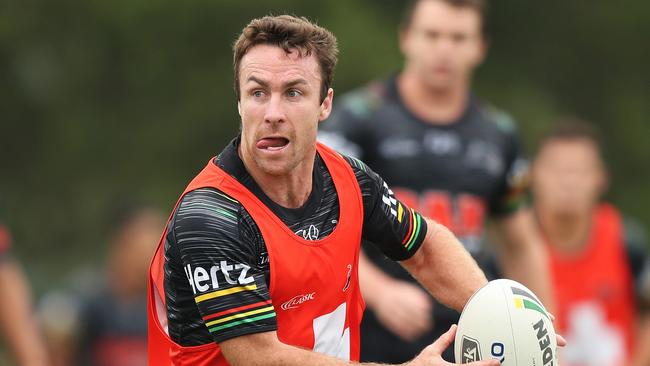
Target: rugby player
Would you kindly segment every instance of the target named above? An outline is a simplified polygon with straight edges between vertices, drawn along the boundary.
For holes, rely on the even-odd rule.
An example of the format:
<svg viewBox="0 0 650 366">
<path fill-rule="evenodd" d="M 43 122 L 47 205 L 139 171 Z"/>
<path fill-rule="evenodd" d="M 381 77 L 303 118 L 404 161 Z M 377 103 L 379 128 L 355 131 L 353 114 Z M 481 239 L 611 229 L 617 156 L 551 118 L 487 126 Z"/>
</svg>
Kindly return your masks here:
<svg viewBox="0 0 650 366">
<path fill-rule="evenodd" d="M 288 16 L 266 17 L 249 22 L 234 45 L 235 88 L 242 132 L 187 186 L 172 214 L 151 265 L 149 280 L 149 365 L 341 365 L 359 358 L 359 324 L 364 306 L 358 284 L 358 260 L 361 238 L 374 243 L 381 252 L 400 263 L 442 302 L 459 311 L 474 291 L 487 282 L 483 273 L 457 239 L 443 225 L 427 219 L 395 198 L 385 181 L 360 161 L 337 153 L 316 141 L 318 123 L 329 116 L 333 101 L 332 74 L 337 58 L 336 39 L 330 32 L 302 18 Z M 454 338 L 455 327 L 450 327 L 449 331 L 408 364 L 413 365 L 446 365 L 439 355 Z M 483 360 L 471 365 L 499 365 L 497 360 Z"/>
<path fill-rule="evenodd" d="M 0 305 L 0 328 L 4 340 L 12 354 L 15 364 L 23 366 L 44 366 L 49 365 L 46 349 L 37 327 L 36 317 L 33 311 L 29 284 L 22 270 L 16 261 L 10 256 L 11 237 L 7 228 L 0 223 L 0 293 L 4 294 Z"/>
<path fill-rule="evenodd" d="M 532 170 L 532 187 L 535 216 L 549 253 L 552 283 L 556 302 L 557 330 L 566 335 L 569 345 L 560 352 L 562 364 L 567 366 L 630 365 L 638 366 L 650 364 L 650 317 L 646 314 L 650 304 L 650 275 L 643 232 L 638 225 L 623 216 L 615 206 L 600 200 L 607 187 L 607 175 L 602 156 L 599 134 L 594 126 L 574 118 L 565 118 L 541 139 Z"/>
<path fill-rule="evenodd" d="M 485 57 L 486 45 L 483 14 L 485 5 L 483 0 L 420 0 L 411 2 L 405 11 L 399 33 L 400 47 L 405 59 L 403 71 L 384 80 L 376 81 L 344 95 L 319 133 L 319 140 L 337 150 L 363 160 L 385 179 L 402 202 L 451 229 L 490 277 L 508 277 L 524 283 L 542 298 L 547 308 L 552 309 L 547 269 L 542 244 L 525 204 L 526 162 L 522 156 L 515 124 L 507 114 L 481 101 L 471 90 L 472 73 Z M 386 362 L 405 362 L 458 321 L 458 312 L 434 301 L 401 266 L 385 259 L 383 253 L 368 245 L 366 252 L 370 262 L 362 256 L 360 269 L 361 287 L 369 309 L 362 323 L 362 360 Z M 485 227 L 488 219 L 492 220 L 497 235 L 492 247 L 485 244 Z M 451 348 L 444 358 L 453 360 Z M 495 269 L 495 255 L 500 269 Z"/>
</svg>

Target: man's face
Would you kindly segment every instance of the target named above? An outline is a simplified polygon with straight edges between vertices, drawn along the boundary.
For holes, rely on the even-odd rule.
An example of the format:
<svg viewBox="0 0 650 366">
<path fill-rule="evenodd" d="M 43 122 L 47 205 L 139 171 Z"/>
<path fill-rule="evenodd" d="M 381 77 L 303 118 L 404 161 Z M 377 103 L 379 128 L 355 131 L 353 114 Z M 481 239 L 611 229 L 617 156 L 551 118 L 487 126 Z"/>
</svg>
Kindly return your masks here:
<svg viewBox="0 0 650 366">
<path fill-rule="evenodd" d="M 314 55 L 299 57 L 296 52 L 287 54 L 281 48 L 270 45 L 257 45 L 250 49 L 241 60 L 239 74 L 241 95 L 238 107 L 242 122 L 242 137 L 240 153 L 245 162 L 255 164 L 248 169 L 260 169 L 263 173 L 273 175 L 287 175 L 303 164 L 313 164 L 318 122 L 327 118 L 331 110 L 333 93 L 331 88 L 322 104 L 320 100 L 321 77 L 319 65 Z"/>
<path fill-rule="evenodd" d="M 443 91 L 469 82 L 473 69 L 482 62 L 485 52 L 485 45 L 481 28 L 481 16 L 476 9 L 465 7 L 455 7 L 440 1 L 431 0 L 419 2 L 416 6 L 410 26 L 400 34 L 400 46 L 406 60 L 406 69 L 415 72 L 428 88 L 439 91 Z"/>
<path fill-rule="evenodd" d="M 545 143 L 534 162 L 532 173 L 532 187 L 536 206 L 549 210 L 554 214 L 571 216 L 587 212 L 597 203 L 606 186 L 606 174 L 598 150 L 593 142 L 585 138 L 577 138 L 575 139 L 552 139 Z"/>
<path fill-rule="evenodd" d="M 140 292 L 147 287 L 146 275 L 148 270 L 149 259 L 159 240 L 161 228 L 165 225 L 165 218 L 157 212 L 152 210 L 147 210 L 139 213 L 134 217 L 112 238 L 110 260 L 112 285 L 131 294 Z"/>
</svg>

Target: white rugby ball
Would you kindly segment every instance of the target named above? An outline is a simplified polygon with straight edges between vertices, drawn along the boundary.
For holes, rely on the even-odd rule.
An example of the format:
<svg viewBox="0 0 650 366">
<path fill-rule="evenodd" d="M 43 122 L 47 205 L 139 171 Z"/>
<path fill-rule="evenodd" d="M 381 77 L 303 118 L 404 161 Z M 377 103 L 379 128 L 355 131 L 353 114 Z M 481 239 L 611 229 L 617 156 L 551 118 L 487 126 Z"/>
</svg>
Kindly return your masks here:
<svg viewBox="0 0 650 366">
<path fill-rule="evenodd" d="M 491 358 L 500 360 L 502 366 L 557 366 L 557 348 L 555 331 L 550 316 L 538 298 L 526 287 L 513 280 L 499 279 L 490 282 L 475 293 L 464 307 L 459 321 L 454 347 L 456 362 L 462 364 Z"/>
</svg>

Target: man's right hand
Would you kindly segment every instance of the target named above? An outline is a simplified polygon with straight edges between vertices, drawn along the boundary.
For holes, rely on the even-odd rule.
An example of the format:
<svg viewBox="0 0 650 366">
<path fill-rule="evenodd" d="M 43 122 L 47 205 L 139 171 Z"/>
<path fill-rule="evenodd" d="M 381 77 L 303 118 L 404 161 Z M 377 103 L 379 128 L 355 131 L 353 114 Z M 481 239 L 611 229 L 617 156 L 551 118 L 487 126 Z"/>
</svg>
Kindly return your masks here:
<svg viewBox="0 0 650 366">
<path fill-rule="evenodd" d="M 380 292 L 374 304 L 373 309 L 380 322 L 388 329 L 401 338 L 407 341 L 413 341 L 431 330 L 433 325 L 432 314 L 433 302 L 430 296 L 422 289 L 418 286 L 404 281 L 396 280 L 390 280 L 385 283 Z"/>
<path fill-rule="evenodd" d="M 424 349 L 417 357 L 407 364 L 409 366 L 438 366 L 455 365 L 444 360 L 441 355 L 449 346 L 455 338 L 457 327 L 456 325 L 452 325 L 452 327 L 444 334 L 438 338 L 435 342 Z M 468 366 L 499 366 L 500 362 L 495 359 L 489 359 L 487 360 L 478 361 L 466 364 Z"/>
</svg>

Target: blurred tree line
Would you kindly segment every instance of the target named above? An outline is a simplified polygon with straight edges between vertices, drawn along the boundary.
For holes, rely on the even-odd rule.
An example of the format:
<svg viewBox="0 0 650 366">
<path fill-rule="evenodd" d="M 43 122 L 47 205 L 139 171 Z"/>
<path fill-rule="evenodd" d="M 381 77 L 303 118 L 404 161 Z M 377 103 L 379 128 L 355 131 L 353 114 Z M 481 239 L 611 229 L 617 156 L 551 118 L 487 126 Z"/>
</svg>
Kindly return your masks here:
<svg viewBox="0 0 650 366">
<path fill-rule="evenodd" d="M 391 0 L 298 1 L 168 0 L 12 0 L 0 2 L 0 182 L 1 218 L 14 230 L 16 255 L 25 263 L 39 293 L 61 280 L 64 274 L 80 264 L 101 262 L 111 205 L 121 196 L 142 197 L 168 212 L 189 179 L 236 134 L 239 125 L 232 85 L 231 44 L 244 25 L 253 17 L 286 13 L 305 15 L 336 33 L 342 53 L 335 77 L 335 90 L 340 93 L 370 80 L 399 70 L 401 63 L 396 31 L 402 4 Z M 580 1 L 533 1 L 501 0 L 490 3 L 488 25 L 491 49 L 485 64 L 479 69 L 475 85 L 479 95 L 513 114 L 530 151 L 536 138 L 556 115 L 575 114 L 598 124 L 604 130 L 613 185 L 608 198 L 650 227 L 650 145 L 645 141 L 650 134 L 650 73 L 646 70 L 650 62 L 650 3 L 642 1 L 619 3 L 604 0 Z"/>
</svg>

